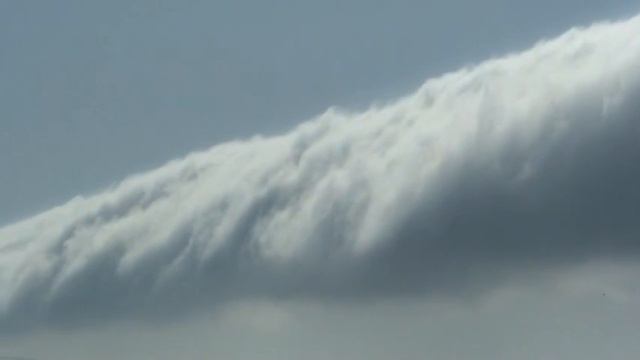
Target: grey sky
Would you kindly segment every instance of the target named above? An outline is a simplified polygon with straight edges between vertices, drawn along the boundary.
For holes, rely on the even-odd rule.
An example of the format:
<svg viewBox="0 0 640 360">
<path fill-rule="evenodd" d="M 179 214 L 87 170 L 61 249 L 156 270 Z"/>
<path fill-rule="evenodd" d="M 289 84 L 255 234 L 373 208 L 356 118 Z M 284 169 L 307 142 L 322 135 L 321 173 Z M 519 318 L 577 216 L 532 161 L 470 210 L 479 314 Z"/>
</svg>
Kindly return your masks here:
<svg viewBox="0 0 640 360">
<path fill-rule="evenodd" d="M 282 131 L 334 105 L 357 108 L 406 93 L 431 76 L 492 56 L 527 47 L 541 38 L 552 36 L 574 25 L 632 14 L 637 8 L 635 1 L 510 1 L 492 0 L 487 2 L 447 1 L 247 1 L 105 1 L 7 1 L 0 3 L 0 179 L 0 223 L 7 223 L 61 203 L 80 193 L 91 193 L 137 171 L 148 169 L 189 152 L 229 139 Z"/>
<path fill-rule="evenodd" d="M 263 359 L 267 360 L 294 359 L 324 360 L 329 359 L 368 360 L 402 359 L 407 360 L 429 359 L 444 360 L 538 360 L 543 359 L 592 360 L 603 359 L 625 360 L 640 350 L 637 340 L 640 318 L 637 312 L 638 293 L 625 300 L 603 295 L 598 289 L 567 285 L 582 280 L 574 277 L 559 282 L 555 286 L 514 287 L 477 302 L 459 303 L 413 299 L 402 301 L 369 303 L 345 307 L 323 304 L 252 302 L 238 305 L 215 314 L 203 314 L 168 327 L 142 326 L 124 323 L 84 329 L 80 332 L 55 330 L 37 333 L 30 338 L 0 340 L 0 345 L 8 354 L 25 354 L 44 360 L 86 359 L 107 360 L 112 358 L 155 360 L 222 358 L 232 360 Z M 607 272 L 596 266 L 585 276 L 591 285 L 595 275 Z M 599 287 L 612 282 L 605 277 L 594 283 Z M 627 285 L 635 283 L 634 276 L 626 279 Z"/>
</svg>

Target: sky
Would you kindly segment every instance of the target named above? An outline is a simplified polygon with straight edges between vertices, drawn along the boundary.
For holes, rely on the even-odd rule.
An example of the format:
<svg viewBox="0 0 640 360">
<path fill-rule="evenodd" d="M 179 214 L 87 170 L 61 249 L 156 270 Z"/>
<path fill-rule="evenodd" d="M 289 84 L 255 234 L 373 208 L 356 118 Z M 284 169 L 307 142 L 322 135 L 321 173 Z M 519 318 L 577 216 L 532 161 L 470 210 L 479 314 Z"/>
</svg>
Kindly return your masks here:
<svg viewBox="0 0 640 360">
<path fill-rule="evenodd" d="M 636 100 L 640 90 L 640 19 L 632 1 L 590 2 L 438 2 L 189 2 L 185 3 L 128 1 L 103 3 L 68 1 L 61 5 L 44 2 L 1 3 L 0 17 L 0 193 L 0 355 L 38 359 L 126 358 L 331 359 L 625 359 L 637 352 L 640 255 L 636 210 L 640 195 L 640 129 Z"/>
</svg>

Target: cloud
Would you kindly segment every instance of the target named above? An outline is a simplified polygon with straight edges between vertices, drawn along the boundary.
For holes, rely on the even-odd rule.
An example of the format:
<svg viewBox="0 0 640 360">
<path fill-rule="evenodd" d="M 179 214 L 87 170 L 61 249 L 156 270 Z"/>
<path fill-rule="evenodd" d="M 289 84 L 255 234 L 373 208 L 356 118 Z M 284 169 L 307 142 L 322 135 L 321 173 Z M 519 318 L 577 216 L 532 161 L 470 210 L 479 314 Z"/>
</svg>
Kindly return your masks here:
<svg viewBox="0 0 640 360">
<path fill-rule="evenodd" d="M 0 230 L 0 329 L 11 331 L 39 326 L 91 323 L 123 317 L 153 320 L 177 315 L 200 306 L 214 307 L 230 300 L 266 297 L 309 297 L 334 300 L 372 297 L 441 294 L 469 294 L 489 289 L 512 277 L 536 270 L 569 267 L 594 259 L 637 260 L 640 231 L 636 216 L 640 197 L 640 104 L 640 17 L 574 30 L 524 52 L 489 61 L 428 81 L 411 96 L 355 114 L 334 108 L 283 135 L 225 143 L 130 178 L 98 195 L 76 198 L 60 206 Z"/>
</svg>

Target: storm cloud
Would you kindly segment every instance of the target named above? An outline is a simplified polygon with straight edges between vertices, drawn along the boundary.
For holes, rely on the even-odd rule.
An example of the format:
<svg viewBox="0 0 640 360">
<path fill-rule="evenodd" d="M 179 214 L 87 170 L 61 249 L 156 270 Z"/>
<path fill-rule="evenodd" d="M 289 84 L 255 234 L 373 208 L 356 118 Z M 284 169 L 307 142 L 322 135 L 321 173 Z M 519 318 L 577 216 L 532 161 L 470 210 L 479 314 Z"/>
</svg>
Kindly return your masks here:
<svg viewBox="0 0 640 360">
<path fill-rule="evenodd" d="M 524 52 L 495 59 L 430 80 L 410 96 L 357 113 L 334 108 L 283 135 L 225 143 L 130 178 L 99 194 L 75 199 L 43 213 L 0 229 L 0 329 L 10 331 L 54 324 L 77 324 L 121 317 L 162 318 L 203 306 L 216 306 L 235 299 L 266 297 L 305 297 L 336 300 L 372 297 L 475 293 L 490 289 L 511 277 L 541 270 L 575 266 L 591 260 L 637 261 L 640 250 L 638 212 L 640 198 L 640 17 L 621 22 L 597 24 L 541 43 Z"/>
</svg>

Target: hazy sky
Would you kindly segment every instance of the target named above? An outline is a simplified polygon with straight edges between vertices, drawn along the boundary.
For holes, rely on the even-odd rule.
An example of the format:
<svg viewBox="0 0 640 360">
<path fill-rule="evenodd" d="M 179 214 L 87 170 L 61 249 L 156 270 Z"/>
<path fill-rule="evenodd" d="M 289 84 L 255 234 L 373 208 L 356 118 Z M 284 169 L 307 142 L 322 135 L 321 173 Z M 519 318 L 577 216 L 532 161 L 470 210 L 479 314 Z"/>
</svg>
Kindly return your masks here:
<svg viewBox="0 0 640 360">
<path fill-rule="evenodd" d="M 400 1 L 391 2 L 127 1 L 1 2 L 0 12 L 0 356 L 45 360 L 106 359 L 407 359 L 461 360 L 628 359 L 640 351 L 640 227 L 637 220 L 640 201 L 640 104 L 640 9 L 635 1 L 487 1 Z"/>
<path fill-rule="evenodd" d="M 66 0 L 61 2 L 41 1 L 4 1 L 0 3 L 0 146 L 0 223 L 7 223 L 58 204 L 80 193 L 92 193 L 129 175 L 224 140 L 257 134 L 280 132 L 335 105 L 355 109 L 407 93 L 422 83 L 425 79 L 489 57 L 526 48 L 542 38 L 550 37 L 576 25 L 587 25 L 595 20 L 625 17 L 638 9 L 637 2 L 629 0 L 508 1 L 496 0 L 481 3 L 461 0 L 409 1 L 142 1 L 132 0 L 96 1 Z"/>
</svg>

